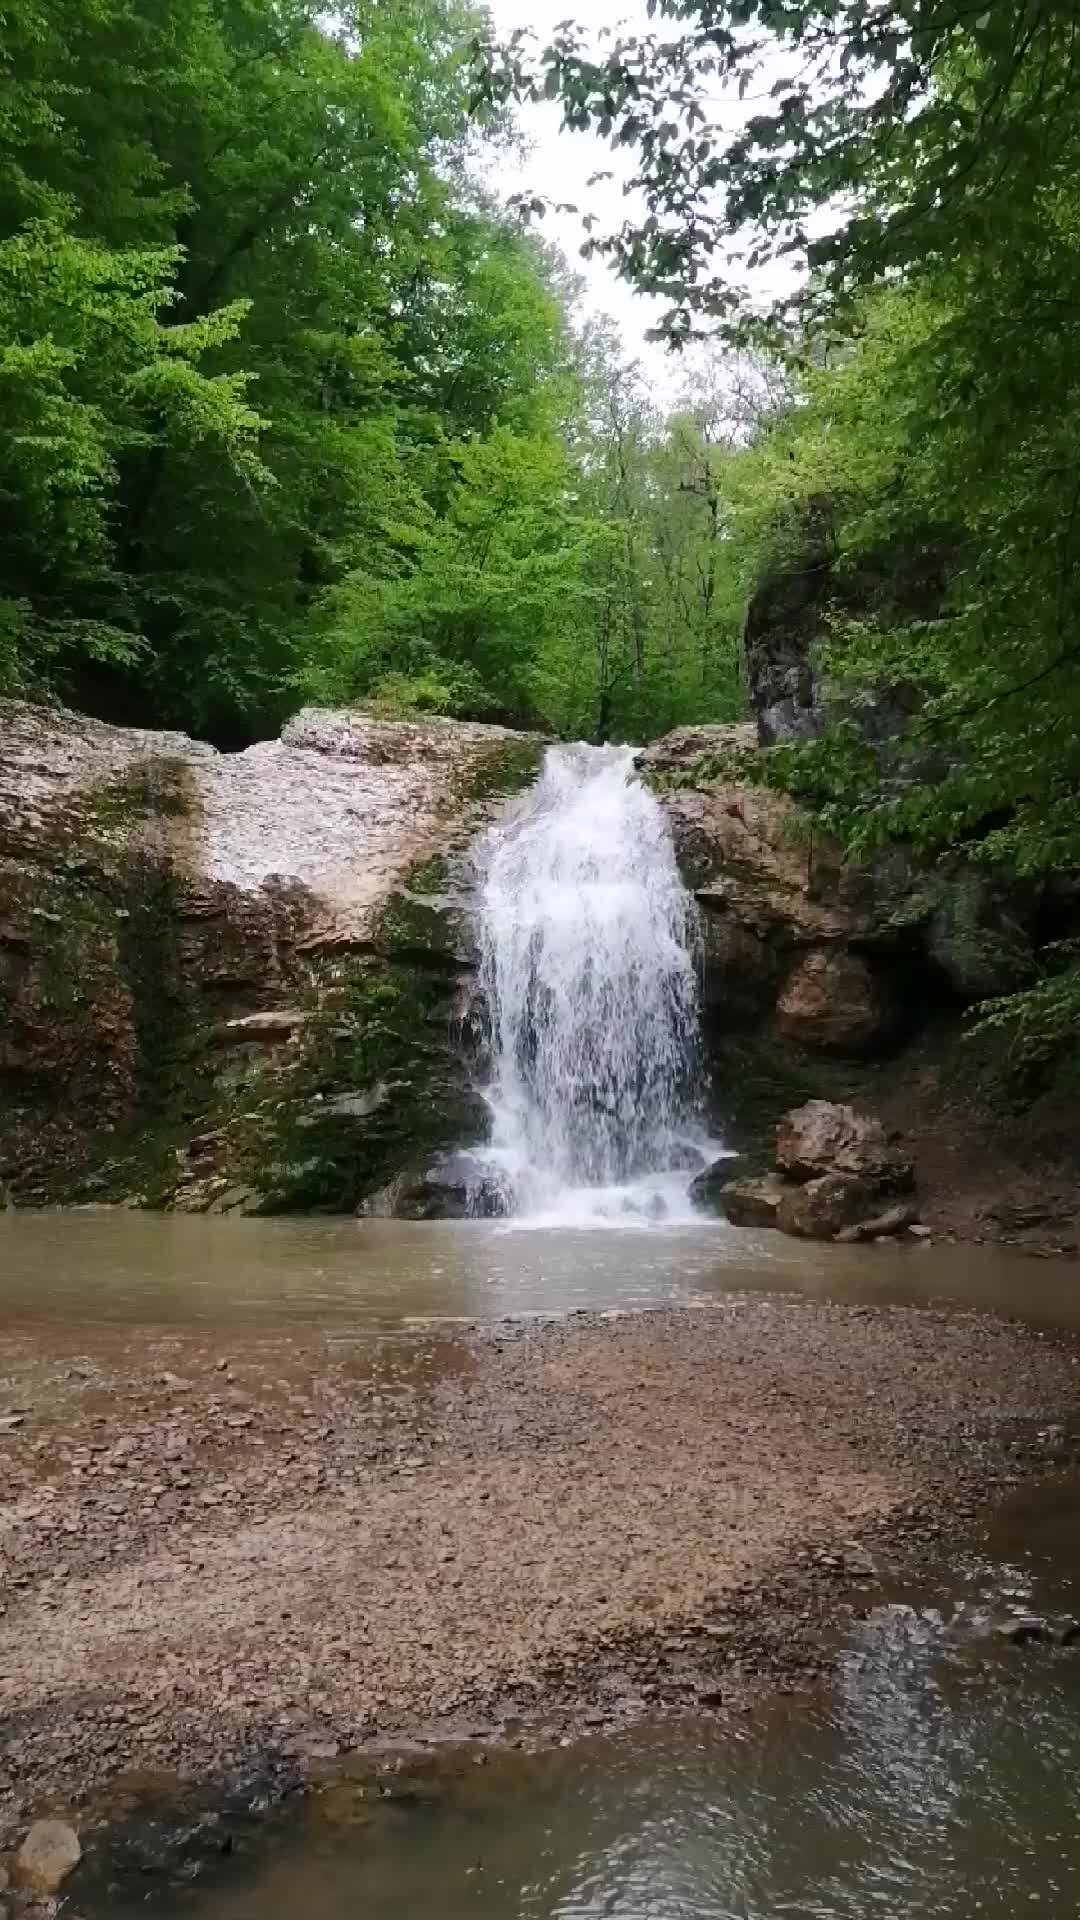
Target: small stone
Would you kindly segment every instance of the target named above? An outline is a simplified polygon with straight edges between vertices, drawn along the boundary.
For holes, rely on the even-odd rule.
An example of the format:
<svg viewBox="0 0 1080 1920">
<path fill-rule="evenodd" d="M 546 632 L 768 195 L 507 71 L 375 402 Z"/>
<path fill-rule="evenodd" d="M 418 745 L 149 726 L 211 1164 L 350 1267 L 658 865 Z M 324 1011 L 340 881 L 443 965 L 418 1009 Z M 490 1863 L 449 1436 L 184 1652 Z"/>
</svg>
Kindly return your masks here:
<svg viewBox="0 0 1080 1920">
<path fill-rule="evenodd" d="M 1042 1642 L 1049 1640 L 1051 1636 L 1047 1622 L 1039 1616 L 1031 1614 L 1022 1614 L 997 1623 L 995 1630 L 999 1637 L 1014 1645 Z"/>
<path fill-rule="evenodd" d="M 16 1878 L 23 1887 L 46 1896 L 54 1894 L 82 1859 L 82 1851 L 77 1834 L 71 1826 L 56 1819 L 44 1819 L 33 1822 L 15 1857 Z"/>
<path fill-rule="evenodd" d="M 914 1222 L 909 1225 L 908 1230 L 911 1235 L 919 1239 L 927 1240 L 932 1237 L 932 1228 L 920 1222 Z"/>
</svg>

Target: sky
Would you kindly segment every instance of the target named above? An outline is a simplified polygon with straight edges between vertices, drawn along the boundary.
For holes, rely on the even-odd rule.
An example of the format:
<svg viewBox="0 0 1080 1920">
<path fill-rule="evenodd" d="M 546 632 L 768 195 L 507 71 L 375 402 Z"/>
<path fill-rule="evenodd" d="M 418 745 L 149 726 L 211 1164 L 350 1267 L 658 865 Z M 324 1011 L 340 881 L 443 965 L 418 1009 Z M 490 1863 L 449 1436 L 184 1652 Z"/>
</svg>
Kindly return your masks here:
<svg viewBox="0 0 1080 1920">
<path fill-rule="evenodd" d="M 633 153 L 613 148 L 597 135 L 562 130 L 559 104 L 544 102 L 519 109 L 519 121 L 532 151 L 517 171 L 507 169 L 499 185 L 508 197 L 528 189 L 552 201 L 570 201 L 599 216 L 600 230 L 612 230 L 636 208 L 645 213 L 641 197 L 625 196 L 621 188 L 633 169 Z M 618 325 L 629 357 L 641 359 L 658 404 L 672 405 L 688 379 L 687 358 L 645 338 L 665 310 L 663 301 L 636 293 L 601 258 L 583 262 L 578 255 L 584 234 L 577 216 L 548 214 L 538 230 L 559 244 L 572 266 L 586 280 L 586 301 L 591 311 L 609 313 Z M 600 34 L 604 28 L 630 34 L 656 32 L 656 22 L 649 21 L 645 0 L 486 0 L 498 36 L 509 36 L 517 27 L 532 27 L 541 48 L 568 17 Z M 778 77 L 791 71 L 791 56 L 777 48 L 763 59 L 759 80 L 743 103 L 733 93 L 712 103 L 716 117 L 731 131 L 760 107 L 756 105 Z M 773 266 L 750 278 L 754 292 L 767 299 L 791 288 L 793 272 Z M 597 171 L 610 171 L 616 178 L 589 189 L 587 181 Z M 744 282 L 748 276 L 739 268 L 737 278 Z"/>
<path fill-rule="evenodd" d="M 499 182 L 507 196 L 528 189 L 554 201 L 570 201 L 597 214 L 604 227 L 616 227 L 634 205 L 622 194 L 622 183 L 632 169 L 630 155 L 613 151 L 607 142 L 594 135 L 561 130 L 561 108 L 546 102 L 519 110 L 519 120 L 533 150 L 517 172 Z M 673 397 L 685 374 L 678 356 L 644 337 L 663 311 L 663 302 L 634 293 L 602 260 L 583 261 L 577 256 L 585 235 L 576 216 L 549 214 L 538 228 L 545 238 L 555 241 L 587 284 L 586 301 L 592 311 L 609 313 L 617 322 L 630 356 L 642 359 L 658 397 Z M 596 30 L 606 27 L 641 33 L 652 30 L 643 0 L 486 0 L 498 35 L 508 35 L 517 27 L 532 26 L 542 47 L 560 22 L 572 17 Z M 588 190 L 586 183 L 593 173 L 604 170 L 614 172 L 617 180 Z"/>
</svg>

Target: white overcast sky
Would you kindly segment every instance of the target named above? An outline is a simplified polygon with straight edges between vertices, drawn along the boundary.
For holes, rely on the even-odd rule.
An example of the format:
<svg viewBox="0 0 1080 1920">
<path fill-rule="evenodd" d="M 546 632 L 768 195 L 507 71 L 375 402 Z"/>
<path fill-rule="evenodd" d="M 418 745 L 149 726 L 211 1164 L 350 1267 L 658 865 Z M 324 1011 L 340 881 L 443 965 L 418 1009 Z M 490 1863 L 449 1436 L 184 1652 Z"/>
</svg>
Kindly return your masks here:
<svg viewBox="0 0 1080 1920">
<path fill-rule="evenodd" d="M 597 214 L 603 226 L 615 227 L 625 216 L 629 204 L 620 189 L 630 170 L 630 156 L 619 154 L 597 136 L 561 130 L 561 108 L 548 102 L 519 109 L 519 120 L 533 150 L 515 177 L 503 181 L 507 195 L 529 189 L 553 201 L 570 201 Z M 679 360 L 659 345 L 644 338 L 663 310 L 661 303 L 637 294 L 601 261 L 583 262 L 578 256 L 584 234 L 577 217 L 548 215 L 538 231 L 561 246 L 572 267 L 587 281 L 587 300 L 592 311 L 609 313 L 618 323 L 629 355 L 643 359 L 656 383 L 667 389 L 679 385 Z M 559 23 L 571 17 L 598 31 L 606 27 L 631 32 L 651 31 L 644 0 L 486 0 L 497 34 L 507 36 L 518 27 L 531 26 L 543 46 Z M 604 170 L 614 172 L 617 180 L 588 189 L 586 183 L 592 174 Z"/>
<path fill-rule="evenodd" d="M 519 122 L 532 147 L 529 157 L 515 174 L 508 173 L 499 184 L 508 196 L 529 189 L 553 201 L 570 201 L 598 215 L 602 227 L 615 228 L 636 205 L 622 193 L 622 184 L 632 171 L 632 154 L 614 150 L 598 136 L 562 130 L 560 106 L 546 102 L 519 109 Z M 561 246 L 571 265 L 586 281 L 589 308 L 610 314 L 619 326 L 628 354 L 644 362 L 658 402 L 671 402 L 688 377 L 686 359 L 645 338 L 663 311 L 663 302 L 637 294 L 601 260 L 581 261 L 578 251 L 585 236 L 577 217 L 548 215 L 538 230 Z M 548 43 L 559 23 L 571 18 L 600 35 L 606 29 L 634 34 L 655 31 L 657 23 L 649 21 L 645 0 L 486 0 L 498 36 L 507 36 L 517 28 L 532 27 L 540 47 Z M 778 50 L 763 63 L 762 92 L 791 67 L 790 57 Z M 731 128 L 755 109 L 750 95 L 745 103 L 728 98 L 717 115 Z M 772 268 L 760 276 L 760 293 L 773 295 L 791 283 L 792 274 Z M 588 188 L 589 176 L 606 169 L 616 176 L 612 182 Z"/>
</svg>

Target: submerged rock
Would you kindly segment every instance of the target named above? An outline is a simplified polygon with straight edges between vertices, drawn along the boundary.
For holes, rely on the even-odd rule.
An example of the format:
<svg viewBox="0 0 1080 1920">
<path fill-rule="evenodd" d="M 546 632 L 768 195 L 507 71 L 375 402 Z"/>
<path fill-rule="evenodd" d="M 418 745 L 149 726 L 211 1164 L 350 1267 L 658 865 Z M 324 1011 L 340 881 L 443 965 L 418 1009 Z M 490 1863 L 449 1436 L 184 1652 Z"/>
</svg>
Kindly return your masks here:
<svg viewBox="0 0 1080 1920">
<path fill-rule="evenodd" d="M 76 1831 L 64 1822 L 53 1819 L 43 1819 L 34 1822 L 28 1831 L 15 1857 L 15 1872 L 18 1883 L 26 1889 L 43 1896 L 54 1895 L 82 1858 L 82 1850 Z"/>
<path fill-rule="evenodd" d="M 688 1190 L 688 1196 L 692 1204 L 706 1212 L 724 1212 L 724 1195 L 736 1175 L 739 1164 L 738 1156 L 725 1155 L 704 1167 L 692 1181 Z"/>
</svg>

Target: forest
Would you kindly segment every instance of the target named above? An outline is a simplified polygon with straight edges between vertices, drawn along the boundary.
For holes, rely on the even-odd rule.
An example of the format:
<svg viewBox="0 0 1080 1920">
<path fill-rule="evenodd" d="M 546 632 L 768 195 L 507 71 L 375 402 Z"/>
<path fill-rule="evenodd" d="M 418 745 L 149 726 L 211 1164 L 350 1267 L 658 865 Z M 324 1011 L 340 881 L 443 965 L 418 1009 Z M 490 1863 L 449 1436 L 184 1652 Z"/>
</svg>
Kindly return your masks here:
<svg viewBox="0 0 1080 1920">
<path fill-rule="evenodd" d="M 764 570 L 804 565 L 808 546 L 839 583 L 877 555 L 933 556 L 940 589 L 928 604 L 862 610 L 839 590 L 824 665 L 848 701 L 823 739 L 777 747 L 761 775 L 801 793 L 858 849 L 895 834 L 931 848 L 960 841 L 1035 876 L 1080 863 L 1080 359 L 1074 349 L 1080 257 L 1078 9 L 1052 0 L 969 6 L 954 0 L 652 0 L 655 32 L 595 46 L 569 22 L 545 48 L 523 32 L 499 46 L 484 10 L 453 0 L 354 0 L 329 12 L 298 0 L 15 0 L 4 12 L 0 130 L 0 692 L 64 700 L 115 720 L 180 727 L 230 747 L 264 736 L 304 700 L 484 718 L 595 738 L 648 738 L 678 724 L 744 716 L 741 633 L 748 596 Z M 682 399 L 661 413 L 611 325 L 586 316 L 572 266 L 542 241 L 544 203 L 507 207 L 489 187 L 517 140 L 516 103 L 542 97 L 634 159 L 634 196 L 619 230 L 584 229 L 585 248 L 668 307 L 660 330 L 679 359 Z M 906 688 L 908 720 L 886 768 L 857 715 L 873 687 Z M 1031 1032 L 1055 1031 L 1080 1001 L 1069 956 L 1023 1003 Z M 762 274 L 780 268 L 785 292 L 761 295 Z"/>
<path fill-rule="evenodd" d="M 5 14 L 0 296 L 4 435 L 0 455 L 0 687 L 8 693 L 57 694 L 108 717 L 185 728 L 229 745 L 259 737 L 302 701 L 370 701 L 390 712 L 418 709 L 540 725 L 569 735 L 650 730 L 739 705 L 736 641 L 741 598 L 720 510 L 721 474 L 734 442 L 722 380 L 669 421 L 658 417 L 611 329 L 582 318 L 570 269 L 484 190 L 515 134 L 509 110 L 474 118 L 476 49 L 485 16 L 451 0 L 363 0 L 327 16 L 305 0 L 19 0 Z"/>
</svg>

